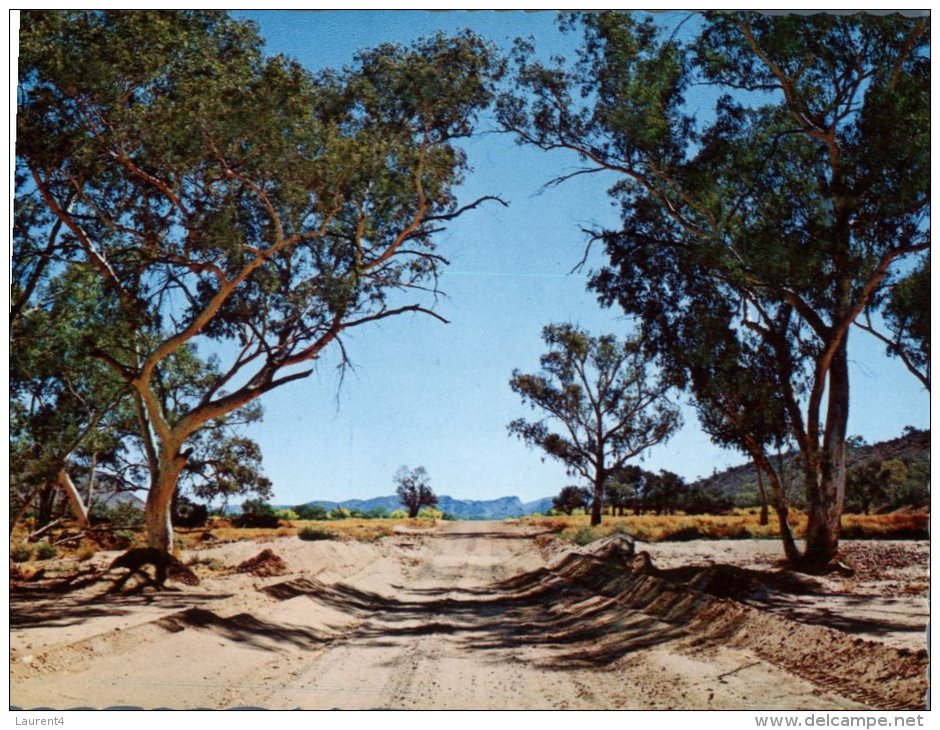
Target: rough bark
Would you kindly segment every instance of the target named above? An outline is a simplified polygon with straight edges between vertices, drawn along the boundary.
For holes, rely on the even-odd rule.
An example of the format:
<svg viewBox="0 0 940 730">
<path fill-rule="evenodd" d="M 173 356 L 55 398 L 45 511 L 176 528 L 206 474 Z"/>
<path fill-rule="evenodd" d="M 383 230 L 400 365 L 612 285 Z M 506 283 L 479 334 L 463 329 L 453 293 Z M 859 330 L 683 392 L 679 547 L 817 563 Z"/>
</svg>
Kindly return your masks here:
<svg viewBox="0 0 940 730">
<path fill-rule="evenodd" d="M 591 523 L 592 528 L 602 523 L 602 515 L 604 483 L 606 480 L 606 476 L 601 469 L 597 469 L 595 473 L 594 493 L 592 502 Z"/>
<path fill-rule="evenodd" d="M 812 483 L 807 483 L 808 508 L 808 520 L 804 560 L 807 564 L 815 566 L 825 565 L 836 557 L 845 495 L 846 463 L 846 452 L 845 441 L 847 429 L 849 397 L 849 387 L 846 344 L 844 339 L 833 360 L 829 373 L 828 406 L 825 431 L 822 448 L 809 456 L 809 462 L 804 470 L 807 479 L 812 478 Z"/>
<path fill-rule="evenodd" d="M 761 470 L 757 464 L 755 464 L 755 469 L 757 480 L 761 509 L 759 520 L 759 524 L 762 526 L 769 524 L 768 500 L 763 481 Z"/>
</svg>

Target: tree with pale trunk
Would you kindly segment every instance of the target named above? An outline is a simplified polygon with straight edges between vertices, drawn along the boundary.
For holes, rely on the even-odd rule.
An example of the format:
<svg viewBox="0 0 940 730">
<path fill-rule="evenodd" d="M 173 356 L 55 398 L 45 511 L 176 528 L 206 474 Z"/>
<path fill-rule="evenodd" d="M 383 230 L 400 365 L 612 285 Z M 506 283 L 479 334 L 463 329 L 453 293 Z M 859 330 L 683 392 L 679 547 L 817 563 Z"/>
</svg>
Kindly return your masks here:
<svg viewBox="0 0 940 730">
<path fill-rule="evenodd" d="M 897 15 L 767 15 L 751 12 L 712 12 L 694 16 L 675 33 L 633 13 L 609 12 L 566 16 L 562 27 L 584 32 L 577 63 L 532 61 L 531 44 L 519 44 L 515 90 L 499 100 L 501 122 L 525 145 L 576 153 L 585 165 L 556 179 L 559 184 L 573 175 L 613 173 L 619 178 L 610 190 L 623 214 L 620 228 L 592 231 L 591 240 L 603 244 L 608 261 L 589 281 L 604 305 L 617 305 L 639 322 L 644 347 L 656 355 L 669 378 L 687 387 L 711 417 L 724 419 L 724 427 L 770 479 L 788 557 L 813 566 L 825 565 L 837 555 L 846 476 L 845 444 L 849 410 L 849 333 L 880 309 L 895 334 L 887 337 L 892 354 L 920 357 L 920 323 L 902 297 L 892 299 L 888 292 L 927 260 L 930 243 L 930 38 L 929 19 Z M 809 512 L 805 551 L 799 553 L 788 536 L 786 494 L 769 456 L 782 439 L 798 447 Z M 693 371 L 715 356 L 721 359 L 725 388 L 706 385 Z M 693 89 L 708 94 L 688 103 Z"/>
<path fill-rule="evenodd" d="M 471 134 L 476 116 L 490 101 L 492 84 L 501 71 L 488 45 L 470 33 L 420 40 L 409 48 L 389 44 L 359 53 L 350 67 L 312 74 L 285 57 L 264 55 L 256 27 L 215 11 L 27 11 L 21 14 L 16 156 L 19 204 L 40 208 L 62 233 L 54 255 L 97 276 L 105 296 L 122 313 L 121 331 L 93 353 L 125 385 L 146 428 L 141 430 L 151 480 L 146 503 L 147 544 L 164 551 L 172 549 L 171 502 L 192 453 L 190 441 L 204 426 L 244 407 L 273 389 L 310 376 L 316 362 L 331 345 L 345 362 L 341 336 L 352 329 L 396 315 L 434 312 L 415 298 L 434 288 L 443 257 L 436 252 L 435 237 L 448 222 L 483 200 L 459 207 L 452 192 L 467 168 L 458 142 Z M 158 394 L 161 365 L 190 345 L 225 357 L 182 410 L 168 411 Z"/>
</svg>

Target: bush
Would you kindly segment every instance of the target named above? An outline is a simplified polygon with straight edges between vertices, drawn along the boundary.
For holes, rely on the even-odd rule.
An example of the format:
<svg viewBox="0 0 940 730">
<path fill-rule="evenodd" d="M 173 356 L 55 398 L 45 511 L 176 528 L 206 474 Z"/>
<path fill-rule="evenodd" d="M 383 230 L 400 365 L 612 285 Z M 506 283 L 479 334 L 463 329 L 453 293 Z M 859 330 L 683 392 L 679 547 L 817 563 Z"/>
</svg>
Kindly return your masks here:
<svg viewBox="0 0 940 730">
<path fill-rule="evenodd" d="M 364 513 L 364 517 L 368 519 L 384 519 L 389 517 L 389 513 L 388 510 L 382 507 L 376 507 Z"/>
<path fill-rule="evenodd" d="M 37 545 L 36 552 L 36 558 L 40 560 L 45 560 L 54 558 L 57 554 L 56 548 L 52 545 L 46 542 L 41 542 Z"/>
<path fill-rule="evenodd" d="M 321 505 L 315 504 L 296 505 L 291 509 L 297 514 L 297 519 L 304 520 L 323 520 L 327 519 L 327 511 Z"/>
<path fill-rule="evenodd" d="M 407 511 L 403 509 L 398 509 L 393 511 L 389 515 L 389 519 L 404 519 L 408 517 Z"/>
<path fill-rule="evenodd" d="M 581 526 L 572 536 L 572 541 L 579 546 L 583 546 L 592 542 L 597 538 L 592 528 L 585 526 Z"/>
<path fill-rule="evenodd" d="M 332 520 L 343 520 L 352 517 L 351 511 L 345 508 L 336 507 L 327 514 L 327 519 Z"/>
<path fill-rule="evenodd" d="M 89 515 L 90 522 L 94 524 L 109 523 L 113 529 L 137 529 L 143 526 L 144 520 L 144 512 L 129 502 L 123 502 L 112 506 L 102 503 L 95 503 L 90 510 Z"/>
<path fill-rule="evenodd" d="M 288 508 L 286 509 L 277 510 L 275 514 L 279 519 L 287 521 L 295 521 L 300 519 L 299 515 L 292 509 Z"/>
<path fill-rule="evenodd" d="M 260 499 L 253 499 L 244 501 L 242 508 L 242 514 L 233 519 L 233 526 L 240 528 L 276 528 L 279 524 L 279 520 L 271 505 Z"/>
<path fill-rule="evenodd" d="M 180 498 L 176 510 L 173 515 L 173 526 L 192 528 L 205 526 L 208 520 L 209 515 L 207 506 L 189 501 L 188 499 Z"/>
<path fill-rule="evenodd" d="M 335 539 L 335 535 L 330 530 L 323 528 L 309 527 L 305 527 L 298 532 L 298 537 L 302 540 L 309 541 L 330 540 Z"/>
<path fill-rule="evenodd" d="M 438 520 L 443 518 L 443 512 L 434 508 L 426 507 L 419 512 L 418 517 L 420 519 L 434 520 Z"/>
<path fill-rule="evenodd" d="M 21 563 L 29 561 L 31 559 L 33 552 L 33 546 L 26 544 L 20 544 L 13 547 L 10 554 L 11 560 L 15 563 Z"/>
</svg>

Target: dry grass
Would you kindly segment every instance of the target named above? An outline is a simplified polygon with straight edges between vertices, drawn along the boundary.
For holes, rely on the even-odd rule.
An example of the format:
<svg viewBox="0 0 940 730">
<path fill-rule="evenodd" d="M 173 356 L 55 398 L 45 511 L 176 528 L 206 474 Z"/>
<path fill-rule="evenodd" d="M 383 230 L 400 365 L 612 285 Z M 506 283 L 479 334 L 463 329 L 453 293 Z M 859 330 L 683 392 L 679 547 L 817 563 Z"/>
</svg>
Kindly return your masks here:
<svg viewBox="0 0 940 730">
<path fill-rule="evenodd" d="M 758 538 L 775 539 L 779 537 L 775 515 L 771 513 L 770 525 L 759 526 L 758 510 L 736 510 L 730 515 L 689 515 L 604 517 L 601 526 L 589 528 L 590 516 L 524 517 L 519 521 L 552 531 L 564 539 L 581 543 L 619 532 L 641 540 L 654 542 L 700 539 L 743 539 Z M 392 534 L 397 526 L 418 529 L 431 527 L 435 521 L 423 519 L 351 519 L 335 521 L 293 521 L 274 528 L 234 528 L 227 519 L 212 520 L 205 528 L 176 529 L 176 551 L 200 548 L 218 542 L 248 541 L 265 542 L 296 535 L 303 527 L 329 531 L 337 540 L 371 542 Z M 844 515 L 842 537 L 846 539 L 927 539 L 929 515 L 921 513 L 895 513 L 883 515 Z M 75 546 L 57 545 L 57 559 L 71 563 L 86 561 L 102 548 L 89 539 L 83 539 Z M 790 521 L 797 538 L 805 534 L 806 515 L 793 511 Z M 19 524 L 10 537 L 10 547 L 25 544 L 29 529 Z M 132 546 L 145 544 L 143 531 L 133 531 Z M 38 562 L 35 547 L 30 543 L 31 554 L 26 563 Z"/>
<path fill-rule="evenodd" d="M 779 537 L 776 516 L 771 512 L 770 525 L 759 525 L 758 510 L 737 510 L 730 515 L 650 515 L 615 517 L 604 516 L 601 525 L 591 529 L 596 539 L 619 531 L 644 541 L 674 541 L 698 539 L 749 539 L 756 538 L 775 539 Z M 927 539 L 928 515 L 913 513 L 882 515 L 844 515 L 842 523 L 842 537 L 846 539 L 898 539 Z M 540 526 L 558 533 L 564 539 L 581 542 L 587 537 L 584 528 L 589 528 L 590 516 L 572 516 L 523 518 L 523 522 Z M 805 514 L 791 511 L 790 523 L 797 538 L 805 534 L 807 519 Z"/>
<path fill-rule="evenodd" d="M 215 541 L 226 542 L 250 540 L 257 542 L 266 542 L 279 538 L 296 536 L 303 528 L 313 528 L 330 532 L 339 540 L 352 540 L 370 542 L 392 534 L 396 526 L 404 526 L 412 528 L 427 527 L 434 523 L 427 520 L 391 519 L 351 519 L 331 521 L 298 520 L 283 522 L 278 528 L 235 528 L 226 520 L 214 521 L 204 528 L 196 528 L 176 531 L 177 543 L 184 549 L 194 548 L 205 542 L 201 539 L 205 533 L 209 533 Z"/>
</svg>

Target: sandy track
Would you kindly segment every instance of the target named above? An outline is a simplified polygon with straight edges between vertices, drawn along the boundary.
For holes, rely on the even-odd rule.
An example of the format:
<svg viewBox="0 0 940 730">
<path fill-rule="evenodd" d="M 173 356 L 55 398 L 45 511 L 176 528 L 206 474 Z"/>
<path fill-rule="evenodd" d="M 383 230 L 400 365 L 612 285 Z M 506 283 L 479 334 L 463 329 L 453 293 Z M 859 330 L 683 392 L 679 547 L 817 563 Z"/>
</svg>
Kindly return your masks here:
<svg viewBox="0 0 940 730">
<path fill-rule="evenodd" d="M 269 544 L 293 570 L 288 576 L 260 579 L 236 573 L 205 580 L 201 586 L 161 594 L 107 599 L 81 591 L 69 595 L 14 597 L 12 622 L 11 703 L 21 707 L 196 707 L 471 709 L 623 709 L 632 708 L 743 709 L 837 709 L 920 706 L 926 657 L 710 596 L 655 576 L 632 572 L 616 541 L 584 552 L 564 549 L 549 539 L 503 523 L 448 523 L 431 532 L 397 535 L 372 545 L 284 540 Z M 244 542 L 200 552 L 232 565 L 258 552 L 260 546 Z M 795 649 L 809 645 L 822 647 L 818 655 Z"/>
</svg>

